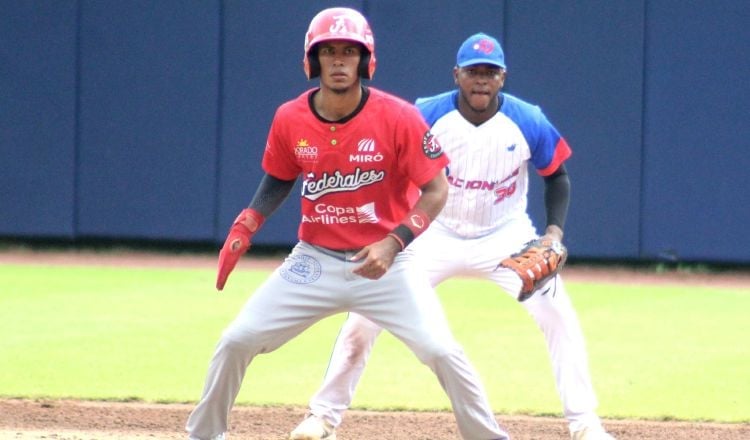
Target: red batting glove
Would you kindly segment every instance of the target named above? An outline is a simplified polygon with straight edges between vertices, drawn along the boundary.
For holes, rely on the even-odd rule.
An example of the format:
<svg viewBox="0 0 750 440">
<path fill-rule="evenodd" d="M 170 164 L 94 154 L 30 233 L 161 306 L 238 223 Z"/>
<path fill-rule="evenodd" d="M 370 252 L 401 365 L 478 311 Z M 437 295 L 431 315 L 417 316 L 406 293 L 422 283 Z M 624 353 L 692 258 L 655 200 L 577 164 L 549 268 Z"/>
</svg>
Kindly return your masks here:
<svg viewBox="0 0 750 440">
<path fill-rule="evenodd" d="M 250 208 L 245 208 L 236 218 L 231 228 L 219 255 L 218 270 L 216 285 L 217 290 L 222 291 L 229 275 L 236 265 L 242 255 L 249 249 L 251 238 L 264 222 L 265 218 L 262 214 Z"/>
</svg>

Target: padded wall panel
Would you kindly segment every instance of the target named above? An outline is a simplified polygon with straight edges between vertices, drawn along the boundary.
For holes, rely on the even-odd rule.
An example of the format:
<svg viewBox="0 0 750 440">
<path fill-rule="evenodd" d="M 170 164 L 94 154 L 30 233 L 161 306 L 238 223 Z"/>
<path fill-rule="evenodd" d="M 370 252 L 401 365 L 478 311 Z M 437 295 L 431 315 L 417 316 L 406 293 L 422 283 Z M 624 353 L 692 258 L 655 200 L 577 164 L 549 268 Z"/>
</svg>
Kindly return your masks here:
<svg viewBox="0 0 750 440">
<path fill-rule="evenodd" d="M 722 262 L 750 262 L 749 240 L 744 232 L 750 220 L 750 200 L 746 188 L 750 167 L 750 84 L 747 80 L 750 64 L 750 3 L 733 1 L 697 2 L 688 7 L 678 1 L 648 2 L 646 85 L 646 104 L 644 182 L 643 257 Z"/>
<path fill-rule="evenodd" d="M 3 1 L 0 5 L 0 235 L 27 237 L 72 237 L 74 228 L 75 151 L 76 48 L 76 2 L 48 1 L 28 2 Z"/>
<path fill-rule="evenodd" d="M 438 6 L 432 1 L 374 0 L 367 2 L 367 8 L 375 35 L 378 54 L 378 68 L 372 84 L 412 102 L 418 97 L 437 94 L 454 88 L 453 69 L 456 63 L 456 53 L 463 40 L 480 31 L 492 34 L 501 40 L 504 30 L 504 0 L 483 1 L 471 0 L 456 2 L 443 2 Z"/>
<path fill-rule="evenodd" d="M 509 92 L 541 106 L 548 117 L 567 139 L 573 150 L 573 157 L 566 163 L 573 186 L 565 239 L 573 257 L 636 258 L 639 254 L 639 223 L 642 215 L 640 203 L 641 132 L 644 7 L 642 1 L 618 2 L 551 2 L 535 0 L 509 3 L 508 29 L 505 43 L 508 73 L 506 88 Z M 544 227 L 542 196 L 543 183 L 540 178 L 532 182 L 530 205 L 538 230 Z"/>
<path fill-rule="evenodd" d="M 211 238 L 214 226 L 219 77 L 219 7 L 217 1 L 185 2 L 174 0 L 149 1 L 92 0 L 83 2 L 81 20 L 80 159 L 78 232 L 80 236 L 172 240 L 206 240 Z"/>
</svg>

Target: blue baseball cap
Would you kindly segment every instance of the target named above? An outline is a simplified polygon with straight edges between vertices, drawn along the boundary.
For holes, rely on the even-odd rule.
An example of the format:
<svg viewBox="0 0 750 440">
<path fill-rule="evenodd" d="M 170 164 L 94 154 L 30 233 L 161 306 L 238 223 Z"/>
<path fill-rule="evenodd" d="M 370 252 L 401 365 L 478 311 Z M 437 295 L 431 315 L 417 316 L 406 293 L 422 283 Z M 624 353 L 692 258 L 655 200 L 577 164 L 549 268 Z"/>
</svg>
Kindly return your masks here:
<svg viewBox="0 0 750 440">
<path fill-rule="evenodd" d="M 478 33 L 468 38 L 460 47 L 457 54 L 457 67 L 464 67 L 477 64 L 490 64 L 505 69 L 504 53 L 500 44 L 495 38 L 483 33 Z"/>
</svg>

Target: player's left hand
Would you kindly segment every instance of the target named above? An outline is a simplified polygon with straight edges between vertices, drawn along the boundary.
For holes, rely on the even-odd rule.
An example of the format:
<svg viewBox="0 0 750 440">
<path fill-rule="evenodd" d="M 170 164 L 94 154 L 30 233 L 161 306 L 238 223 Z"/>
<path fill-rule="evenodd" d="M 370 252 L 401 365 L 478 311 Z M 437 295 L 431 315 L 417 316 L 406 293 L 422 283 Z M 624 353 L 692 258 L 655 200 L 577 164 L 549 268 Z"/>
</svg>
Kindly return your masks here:
<svg viewBox="0 0 750 440">
<path fill-rule="evenodd" d="M 401 250 L 400 245 L 390 237 L 387 237 L 382 240 L 366 246 L 351 258 L 352 262 L 362 261 L 362 264 L 353 269 L 353 273 L 368 279 L 376 280 L 382 277 L 392 265 L 396 256 Z"/>
</svg>

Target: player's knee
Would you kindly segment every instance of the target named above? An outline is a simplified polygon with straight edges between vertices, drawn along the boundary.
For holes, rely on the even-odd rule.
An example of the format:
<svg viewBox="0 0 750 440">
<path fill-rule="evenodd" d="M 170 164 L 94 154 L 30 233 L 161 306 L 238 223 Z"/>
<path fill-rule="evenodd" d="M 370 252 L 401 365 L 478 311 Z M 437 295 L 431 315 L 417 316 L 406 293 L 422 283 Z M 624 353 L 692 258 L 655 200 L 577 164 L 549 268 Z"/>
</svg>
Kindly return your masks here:
<svg viewBox="0 0 750 440">
<path fill-rule="evenodd" d="M 224 368 L 242 368 L 247 365 L 256 354 L 252 348 L 245 343 L 241 342 L 222 336 L 216 346 L 213 356 L 212 363 L 220 365 Z"/>
<path fill-rule="evenodd" d="M 248 352 L 250 356 L 254 356 L 258 354 L 271 352 L 278 348 L 281 343 L 273 334 L 267 331 L 261 331 L 252 329 L 246 326 L 240 326 L 232 325 L 224 331 L 219 341 L 219 345 L 229 352 L 238 353 Z"/>
<path fill-rule="evenodd" d="M 365 363 L 374 342 L 380 332 L 379 328 L 360 328 L 347 334 L 341 342 L 341 352 L 347 365 L 353 366 L 357 365 L 361 365 Z"/>
<path fill-rule="evenodd" d="M 424 344 L 417 349 L 415 353 L 420 361 L 434 370 L 436 365 L 440 364 L 444 360 L 457 354 L 463 354 L 463 350 L 454 340 L 449 342 L 441 342 Z"/>
</svg>

